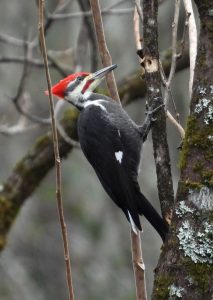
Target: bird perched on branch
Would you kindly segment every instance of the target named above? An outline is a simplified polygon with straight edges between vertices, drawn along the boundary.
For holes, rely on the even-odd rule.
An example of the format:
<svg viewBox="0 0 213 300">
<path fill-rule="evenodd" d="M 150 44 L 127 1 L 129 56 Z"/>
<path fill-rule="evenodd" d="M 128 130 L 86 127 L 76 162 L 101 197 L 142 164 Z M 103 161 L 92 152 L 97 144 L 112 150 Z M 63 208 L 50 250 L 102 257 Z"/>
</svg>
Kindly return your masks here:
<svg viewBox="0 0 213 300">
<path fill-rule="evenodd" d="M 168 229 L 167 225 L 147 199 L 141 192 L 138 182 L 138 176 L 142 146 L 147 137 L 154 115 L 161 107 L 148 112 L 144 123 L 140 126 L 136 125 L 119 103 L 108 97 L 101 94 L 93 93 L 94 89 L 100 84 L 105 75 L 117 67 L 115 64 L 93 73 L 88 73 L 82 72 L 70 75 L 53 86 L 51 90 L 52 94 L 72 104 L 80 110 L 80 115 L 78 121 L 78 134 L 81 147 L 83 152 L 87 159 L 93 167 L 104 189 L 115 203 L 121 208 L 130 224 L 133 231 L 137 234 L 137 229 L 141 230 L 141 226 L 139 216 L 143 214 L 164 240 Z"/>
</svg>

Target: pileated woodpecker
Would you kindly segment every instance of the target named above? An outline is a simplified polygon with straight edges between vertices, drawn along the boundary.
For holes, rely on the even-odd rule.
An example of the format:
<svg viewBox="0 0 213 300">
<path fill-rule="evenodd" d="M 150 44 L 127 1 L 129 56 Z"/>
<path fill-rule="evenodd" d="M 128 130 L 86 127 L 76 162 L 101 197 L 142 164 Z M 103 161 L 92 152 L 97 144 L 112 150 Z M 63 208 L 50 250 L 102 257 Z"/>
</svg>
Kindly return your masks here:
<svg viewBox="0 0 213 300">
<path fill-rule="evenodd" d="M 87 159 L 93 167 L 101 183 L 105 190 L 111 198 L 123 211 L 131 225 L 133 231 L 137 234 L 137 228 L 141 231 L 141 226 L 139 216 L 143 214 L 156 230 L 164 241 L 168 226 L 141 192 L 138 182 L 138 176 L 142 146 L 147 137 L 154 114 L 159 108 L 147 112 L 147 116 L 144 123 L 140 126 L 136 125 L 119 103 L 108 97 L 97 93 L 92 92 L 100 83 L 106 74 L 117 67 L 115 64 L 93 73 L 88 73 L 82 72 L 70 75 L 53 86 L 51 90 L 52 94 L 72 104 L 80 110 L 80 115 L 78 121 L 78 134 L 81 147 L 83 152 Z"/>
</svg>

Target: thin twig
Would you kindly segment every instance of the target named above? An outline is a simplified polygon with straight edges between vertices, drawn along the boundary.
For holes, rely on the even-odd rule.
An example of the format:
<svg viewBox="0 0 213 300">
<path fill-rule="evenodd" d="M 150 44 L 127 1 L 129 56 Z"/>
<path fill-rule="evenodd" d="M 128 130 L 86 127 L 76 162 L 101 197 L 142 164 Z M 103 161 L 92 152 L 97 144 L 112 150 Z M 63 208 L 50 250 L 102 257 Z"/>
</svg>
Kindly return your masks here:
<svg viewBox="0 0 213 300">
<path fill-rule="evenodd" d="M 172 80 L 174 76 L 176 67 L 177 53 L 177 32 L 179 15 L 180 5 L 180 0 L 175 0 L 175 5 L 174 18 L 172 26 L 172 60 L 171 64 L 170 73 L 168 79 L 166 83 L 163 102 L 164 101 L 165 107 L 167 110 L 169 97 L 171 86 Z"/>
<path fill-rule="evenodd" d="M 189 48 L 190 56 L 189 54 L 190 60 L 190 69 L 189 88 L 189 99 L 191 99 L 192 91 L 192 86 L 193 82 L 195 65 L 196 61 L 197 51 L 197 31 L 194 13 L 191 0 L 183 0 L 184 5 L 185 7 L 186 13 L 189 17 L 189 21 L 188 19 L 189 25 Z"/>
<path fill-rule="evenodd" d="M 146 300 L 147 298 L 146 288 L 145 271 L 145 264 L 143 263 L 142 252 L 140 233 L 139 230 L 137 235 L 136 235 L 131 228 L 131 236 L 132 258 L 134 273 L 135 278 L 136 296 L 137 300 Z M 139 2 L 136 0 L 135 3 L 135 7 L 133 19 L 134 31 L 135 40 L 136 48 L 137 50 L 142 48 L 140 34 L 140 20 L 142 20 L 142 10 Z M 139 59 L 140 64 L 142 60 L 141 58 L 140 58 Z"/>
<path fill-rule="evenodd" d="M 142 10 L 140 2 L 140 0 L 134 0 L 135 4 L 135 9 L 136 7 L 138 15 L 140 18 L 141 22 L 143 22 L 143 17 Z"/>
<path fill-rule="evenodd" d="M 187 14 L 186 12 L 186 18 L 184 23 L 184 27 L 181 41 L 180 42 L 180 49 L 178 55 L 177 53 L 177 57 L 179 60 L 182 56 L 185 48 L 186 37 L 186 34 L 188 29 L 189 19 L 190 14 Z"/>
<path fill-rule="evenodd" d="M 55 161 L 56 173 L 56 194 L 58 209 L 60 223 L 63 241 L 64 251 L 64 256 L 66 268 L 67 280 L 68 287 L 69 293 L 69 299 L 74 300 L 74 296 L 72 280 L 71 266 L 70 259 L 69 250 L 69 246 L 67 234 L 67 230 L 63 210 L 62 196 L 61 185 L 61 168 L 59 150 L 58 145 L 58 141 L 57 130 L 54 112 L 54 105 L 53 98 L 51 92 L 51 80 L 49 71 L 45 39 L 44 30 L 43 10 L 44 6 L 44 0 L 39 0 L 39 22 L 38 26 L 41 46 L 42 53 L 44 61 L 47 83 L 49 94 L 49 103 L 51 116 L 52 126 L 53 141 Z"/>
<path fill-rule="evenodd" d="M 84 16 L 92 17 L 92 12 L 90 11 L 85 12 L 79 11 L 81 12 L 77 12 L 60 14 L 51 15 L 51 13 L 48 17 L 51 19 L 58 20 L 58 21 L 72 18 L 78 18 Z M 124 15 L 129 14 L 133 12 L 133 8 L 122 8 L 120 9 L 103 9 L 101 13 L 104 15 L 116 15 L 114 16 L 120 15 Z"/>
<path fill-rule="evenodd" d="M 177 111 L 177 109 L 172 95 L 171 88 L 170 90 L 171 96 L 175 112 L 177 119 L 177 120 L 174 118 L 168 109 L 166 111 L 166 115 L 169 121 L 176 127 L 179 132 L 182 139 L 184 138 L 185 134 L 185 132 L 182 126 L 180 125 L 179 120 L 179 115 Z M 163 68 L 161 60 L 159 60 L 159 69 L 162 81 L 164 86 L 166 86 L 167 83 L 165 74 Z"/>
<path fill-rule="evenodd" d="M 139 19 L 139 15 L 137 6 L 135 6 L 134 14 L 133 19 L 134 32 L 135 40 L 136 48 L 137 50 L 141 49 L 141 41 L 140 32 Z M 139 56 L 140 61 L 141 63 L 141 59 Z"/>
<path fill-rule="evenodd" d="M 43 62 L 39 59 L 32 58 L 30 59 L 26 59 L 25 57 L 19 56 L 13 56 L 11 57 L 4 56 L 0 57 L 0 63 L 20 63 L 22 64 L 27 61 L 28 63 L 29 64 L 35 67 L 38 67 L 43 68 Z M 49 64 L 50 67 L 52 67 L 52 64 Z"/>
<path fill-rule="evenodd" d="M 143 261 L 142 255 L 141 244 L 140 235 L 140 231 L 137 231 L 137 234 L 134 233 L 132 229 L 131 230 L 130 234 L 131 236 L 132 258 L 135 279 L 136 293 L 136 299 L 139 300 L 146 300 L 147 298 L 146 288 L 145 273 L 145 265 Z"/>
<path fill-rule="evenodd" d="M 33 125 L 29 126 L 27 122 L 27 119 L 23 116 L 21 116 L 18 121 L 17 124 L 10 126 L 8 124 L 4 124 L 0 125 L 0 134 L 7 135 L 7 136 L 11 136 L 28 132 L 37 128 L 38 128 L 38 125 Z"/>
<path fill-rule="evenodd" d="M 99 0 L 90 0 L 91 7 L 95 29 L 97 37 L 98 44 L 100 56 L 102 61 L 103 66 L 106 67 L 110 65 L 112 65 L 112 60 L 108 49 L 107 46 L 104 32 L 102 19 L 100 7 Z M 110 72 L 106 77 L 107 86 L 109 90 L 111 98 L 115 100 L 119 102 L 120 102 L 120 100 L 115 80 L 114 73 Z"/>
<path fill-rule="evenodd" d="M 176 120 L 168 110 L 166 111 L 166 115 L 171 123 L 176 127 L 179 132 L 182 139 L 184 138 L 185 134 L 185 130 L 183 128 Z"/>
</svg>

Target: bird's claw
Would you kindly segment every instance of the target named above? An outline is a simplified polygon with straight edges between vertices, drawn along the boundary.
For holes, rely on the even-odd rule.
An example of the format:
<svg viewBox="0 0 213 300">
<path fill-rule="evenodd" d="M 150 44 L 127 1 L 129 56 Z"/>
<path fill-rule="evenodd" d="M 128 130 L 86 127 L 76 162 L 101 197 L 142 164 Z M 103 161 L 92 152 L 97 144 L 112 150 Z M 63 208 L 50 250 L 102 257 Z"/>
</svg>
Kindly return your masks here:
<svg viewBox="0 0 213 300">
<path fill-rule="evenodd" d="M 151 122 L 155 122 L 157 119 L 158 118 L 154 118 L 153 115 L 158 112 L 161 108 L 165 106 L 166 105 L 162 104 L 157 107 L 151 110 L 148 109 L 146 112 L 146 114 L 150 119 Z"/>
</svg>

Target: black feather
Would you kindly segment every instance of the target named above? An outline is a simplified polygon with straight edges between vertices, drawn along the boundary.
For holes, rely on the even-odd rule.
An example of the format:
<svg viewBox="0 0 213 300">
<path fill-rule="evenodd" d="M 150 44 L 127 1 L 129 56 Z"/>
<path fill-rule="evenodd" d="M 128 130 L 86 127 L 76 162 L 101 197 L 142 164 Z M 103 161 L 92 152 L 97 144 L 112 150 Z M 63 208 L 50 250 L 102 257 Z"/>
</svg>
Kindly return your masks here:
<svg viewBox="0 0 213 300">
<path fill-rule="evenodd" d="M 141 231 L 139 215 L 143 214 L 159 233 L 164 241 L 167 230 L 167 228 L 163 220 L 146 198 L 141 192 L 137 181 L 138 171 L 140 160 L 142 144 L 141 133 L 138 126 L 133 122 L 119 104 L 107 97 L 103 101 L 97 102 L 102 106 L 90 105 L 82 110 L 78 122 L 78 131 L 80 143 L 85 156 L 93 167 L 97 175 L 105 190 L 111 198 L 123 211 L 129 221 L 128 211 L 137 227 Z M 89 101 L 94 100 L 103 99 L 103 95 L 91 94 Z M 115 153 L 121 151 L 122 157 L 121 161 L 117 160 Z"/>
</svg>

